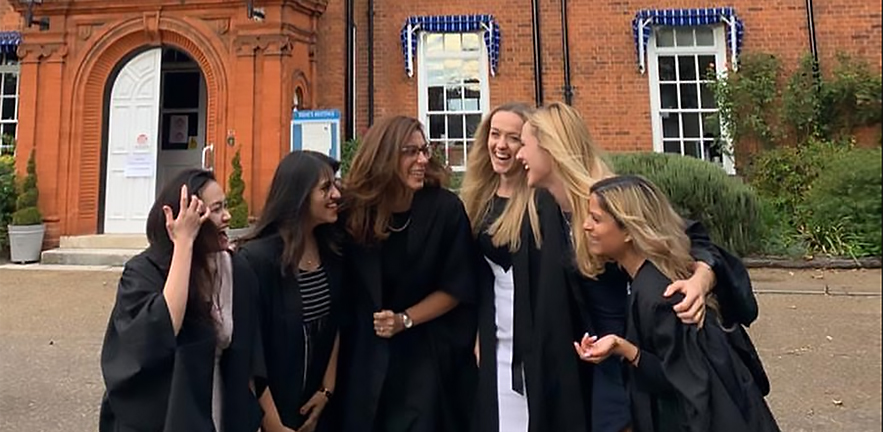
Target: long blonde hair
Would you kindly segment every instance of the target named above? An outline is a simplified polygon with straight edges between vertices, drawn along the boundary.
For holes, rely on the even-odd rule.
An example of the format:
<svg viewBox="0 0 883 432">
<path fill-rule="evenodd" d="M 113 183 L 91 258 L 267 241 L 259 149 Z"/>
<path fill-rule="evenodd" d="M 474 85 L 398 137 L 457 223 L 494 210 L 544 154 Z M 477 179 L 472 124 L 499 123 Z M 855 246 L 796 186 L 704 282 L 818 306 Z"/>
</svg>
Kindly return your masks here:
<svg viewBox="0 0 883 432">
<path fill-rule="evenodd" d="M 525 122 L 532 109 L 527 105 L 520 103 L 509 103 L 497 107 L 483 120 L 476 131 L 475 140 L 469 153 L 466 173 L 461 188 L 460 195 L 471 223 L 473 234 L 477 236 L 489 212 L 494 195 L 500 183 L 500 177 L 493 169 L 488 144 L 492 120 L 497 113 L 506 112 L 516 114 Z M 515 252 L 520 248 L 521 238 L 521 229 L 525 212 L 527 209 L 535 243 L 537 247 L 541 246 L 542 241 L 533 189 L 527 186 L 525 173 L 519 164 L 518 182 L 500 217 L 491 223 L 487 230 L 491 236 L 493 245 L 497 247 L 508 245 L 510 251 Z"/>
<path fill-rule="evenodd" d="M 694 260 L 690 254 L 690 240 L 685 233 L 685 222 L 673 208 L 665 195 L 651 182 L 640 176 L 629 175 L 613 177 L 597 182 L 592 186 L 591 191 L 599 206 L 613 218 L 616 222 L 631 238 L 634 249 L 650 261 L 667 277 L 672 280 L 681 280 L 691 277 Z M 592 269 L 594 274 L 598 274 L 604 270 L 603 266 Z M 593 263 L 601 262 L 603 257 L 598 257 Z"/>
<path fill-rule="evenodd" d="M 348 213 L 345 230 L 360 244 L 368 244 L 385 240 L 389 235 L 387 227 L 392 214 L 393 200 L 405 192 L 407 187 L 398 177 L 401 148 L 415 131 L 425 135 L 421 123 L 412 117 L 396 116 L 381 120 L 373 125 L 365 135 L 353 159 L 351 167 L 344 181 L 342 210 Z M 435 157 L 429 160 L 426 169 L 425 182 L 427 186 L 446 186 L 447 172 Z"/>
<path fill-rule="evenodd" d="M 563 183 L 568 201 L 572 209 L 571 235 L 574 241 L 574 249 L 577 257 L 590 257 L 587 240 L 581 233 L 580 225 L 588 214 L 589 189 L 596 181 L 612 176 L 613 172 L 604 160 L 603 154 L 590 137 L 586 124 L 575 109 L 563 103 L 554 102 L 537 110 L 529 116 L 528 121 L 537 137 L 540 146 L 550 154 L 553 160 L 553 169 Z M 588 277 L 596 266 L 593 258 L 575 260 L 581 273 Z"/>
</svg>

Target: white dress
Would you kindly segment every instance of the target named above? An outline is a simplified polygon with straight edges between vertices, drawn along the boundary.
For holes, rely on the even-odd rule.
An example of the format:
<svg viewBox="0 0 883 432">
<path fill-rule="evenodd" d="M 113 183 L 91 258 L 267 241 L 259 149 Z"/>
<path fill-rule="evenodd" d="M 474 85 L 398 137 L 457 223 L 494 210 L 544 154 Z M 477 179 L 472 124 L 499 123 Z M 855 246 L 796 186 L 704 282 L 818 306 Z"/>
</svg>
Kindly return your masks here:
<svg viewBox="0 0 883 432">
<path fill-rule="evenodd" d="M 519 394 L 512 389 L 512 362 L 514 335 L 514 282 L 512 268 L 505 270 L 500 266 L 486 258 L 494 274 L 495 311 L 496 335 L 497 385 L 499 428 L 499 432 L 526 432 L 528 428 L 528 406 L 526 396 Z"/>
</svg>

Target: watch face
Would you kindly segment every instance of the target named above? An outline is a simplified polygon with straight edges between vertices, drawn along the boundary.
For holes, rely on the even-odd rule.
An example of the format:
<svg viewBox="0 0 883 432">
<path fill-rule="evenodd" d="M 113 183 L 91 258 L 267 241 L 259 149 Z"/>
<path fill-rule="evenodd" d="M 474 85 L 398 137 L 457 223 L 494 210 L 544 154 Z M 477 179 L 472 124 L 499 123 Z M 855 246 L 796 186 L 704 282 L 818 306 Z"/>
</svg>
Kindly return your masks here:
<svg viewBox="0 0 883 432">
<path fill-rule="evenodd" d="M 408 315 L 404 314 L 402 316 L 402 321 L 405 328 L 411 328 L 413 324 L 413 322 Z"/>
</svg>

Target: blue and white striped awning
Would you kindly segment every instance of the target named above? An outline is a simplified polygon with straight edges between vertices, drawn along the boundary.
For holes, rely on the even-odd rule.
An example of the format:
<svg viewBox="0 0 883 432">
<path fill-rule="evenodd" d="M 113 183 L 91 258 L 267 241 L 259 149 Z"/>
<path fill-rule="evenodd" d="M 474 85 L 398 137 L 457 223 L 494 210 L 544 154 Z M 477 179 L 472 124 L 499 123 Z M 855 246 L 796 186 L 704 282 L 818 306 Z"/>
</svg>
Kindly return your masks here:
<svg viewBox="0 0 883 432">
<path fill-rule="evenodd" d="M 0 54 L 6 54 L 15 53 L 18 47 L 21 42 L 21 33 L 17 31 L 0 31 Z"/>
<path fill-rule="evenodd" d="M 723 23 L 727 26 L 727 39 L 731 57 L 731 65 L 735 70 L 738 65 L 738 56 L 741 51 L 743 41 L 744 29 L 743 22 L 736 16 L 735 9 L 731 7 L 724 7 L 720 8 L 688 9 L 650 10 L 639 11 L 633 21 L 633 32 L 638 53 L 638 62 L 642 74 L 646 68 L 645 52 L 654 26 L 696 26 L 711 25 Z"/>
<path fill-rule="evenodd" d="M 416 54 L 418 43 L 417 33 L 421 31 L 435 33 L 450 33 L 483 32 L 484 39 L 488 52 L 490 74 L 495 76 L 499 61 L 500 45 L 500 29 L 493 15 L 449 15 L 447 16 L 417 16 L 409 17 L 401 31 L 401 39 L 403 54 L 405 58 L 405 69 L 409 77 L 413 77 L 413 59 Z"/>
</svg>

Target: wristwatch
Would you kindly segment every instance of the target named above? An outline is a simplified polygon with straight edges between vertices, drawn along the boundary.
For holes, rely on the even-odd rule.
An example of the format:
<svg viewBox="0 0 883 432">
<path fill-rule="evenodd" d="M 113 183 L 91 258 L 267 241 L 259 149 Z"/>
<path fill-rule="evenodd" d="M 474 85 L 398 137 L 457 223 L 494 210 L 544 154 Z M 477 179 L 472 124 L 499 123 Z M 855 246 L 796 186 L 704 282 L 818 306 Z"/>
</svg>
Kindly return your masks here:
<svg viewBox="0 0 883 432">
<path fill-rule="evenodd" d="M 413 327 L 414 323 L 412 319 L 410 317 L 405 311 L 400 314 L 403 325 L 405 329 L 409 329 Z"/>
</svg>

